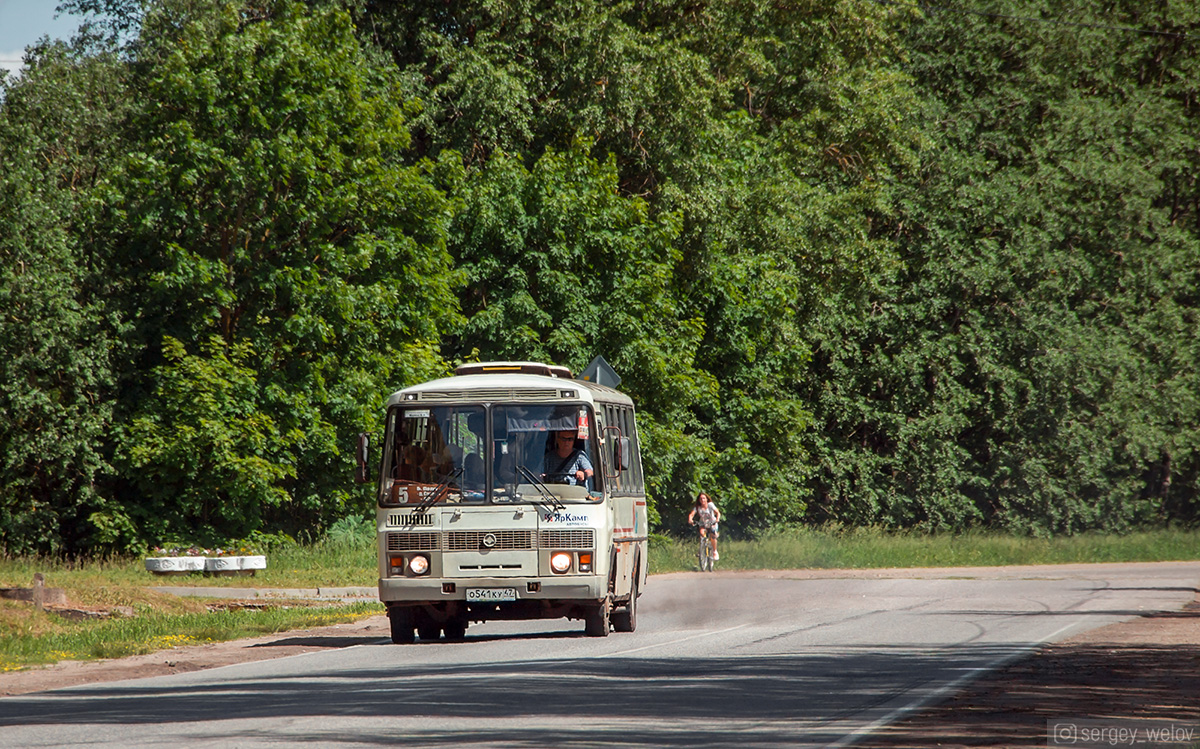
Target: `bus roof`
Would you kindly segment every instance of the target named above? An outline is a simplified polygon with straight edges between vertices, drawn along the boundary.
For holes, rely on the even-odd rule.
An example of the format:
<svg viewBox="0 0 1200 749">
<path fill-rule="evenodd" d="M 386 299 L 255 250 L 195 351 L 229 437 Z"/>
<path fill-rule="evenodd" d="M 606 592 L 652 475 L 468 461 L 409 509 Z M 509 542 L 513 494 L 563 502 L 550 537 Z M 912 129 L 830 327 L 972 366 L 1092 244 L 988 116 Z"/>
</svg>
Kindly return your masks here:
<svg viewBox="0 0 1200 749">
<path fill-rule="evenodd" d="M 490 401 L 513 402 L 554 402 L 566 400 L 602 401 L 633 406 L 633 401 L 629 396 L 614 389 L 591 382 L 541 374 L 528 374 L 504 368 L 497 368 L 483 373 L 462 374 L 430 381 L 397 391 L 388 398 L 388 406 L 406 402 L 473 402 Z"/>
</svg>

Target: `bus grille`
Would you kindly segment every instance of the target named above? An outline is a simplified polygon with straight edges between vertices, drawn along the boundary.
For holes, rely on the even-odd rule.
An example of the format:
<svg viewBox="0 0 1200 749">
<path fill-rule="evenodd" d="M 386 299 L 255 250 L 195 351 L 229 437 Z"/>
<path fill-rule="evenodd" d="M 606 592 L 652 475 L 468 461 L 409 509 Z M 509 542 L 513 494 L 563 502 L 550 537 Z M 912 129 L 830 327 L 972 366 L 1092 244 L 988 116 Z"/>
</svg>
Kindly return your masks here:
<svg viewBox="0 0 1200 749">
<path fill-rule="evenodd" d="M 432 551 L 439 549 L 439 533 L 389 533 L 387 537 L 387 551 L 392 552 Z"/>
<path fill-rule="evenodd" d="M 445 547 L 447 551 L 475 551 L 483 549 L 504 550 L 530 550 L 534 548 L 534 540 L 533 531 L 527 530 L 496 530 L 494 531 L 450 531 L 445 534 Z M 488 545 L 488 537 L 494 537 L 494 543 Z"/>
<path fill-rule="evenodd" d="M 540 548 L 591 550 L 594 546 L 594 529 L 575 529 L 573 530 L 542 530 L 540 534 Z"/>
<path fill-rule="evenodd" d="M 434 523 L 434 515 L 426 513 L 421 514 L 417 513 L 410 514 L 390 514 L 388 517 L 388 525 L 393 526 L 403 526 L 407 525 L 416 526 L 432 526 Z"/>
<path fill-rule="evenodd" d="M 415 551 L 433 551 L 441 549 L 448 551 L 475 551 L 487 549 L 502 550 L 534 550 L 534 532 L 529 530 L 449 531 L 442 534 L 435 532 L 387 533 L 387 550 L 400 552 Z M 589 550 L 595 547 L 595 531 L 591 529 L 573 529 L 569 530 L 542 530 L 538 539 L 538 547 L 545 549 Z M 488 535 L 495 540 L 490 546 L 487 542 Z"/>
</svg>

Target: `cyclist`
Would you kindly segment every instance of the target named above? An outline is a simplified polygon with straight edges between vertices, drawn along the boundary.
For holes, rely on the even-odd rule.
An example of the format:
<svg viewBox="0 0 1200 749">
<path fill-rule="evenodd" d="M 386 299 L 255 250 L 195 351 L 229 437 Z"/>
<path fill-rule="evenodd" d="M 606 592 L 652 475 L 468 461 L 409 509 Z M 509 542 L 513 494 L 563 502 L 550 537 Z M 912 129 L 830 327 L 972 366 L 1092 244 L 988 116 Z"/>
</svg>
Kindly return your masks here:
<svg viewBox="0 0 1200 749">
<path fill-rule="evenodd" d="M 701 537 L 707 535 L 712 549 L 712 558 L 715 561 L 720 559 L 717 550 L 717 546 L 719 534 L 719 522 L 722 515 L 716 505 L 705 492 L 701 491 L 697 496 L 694 506 L 688 516 L 688 525 L 699 525 Z"/>
</svg>

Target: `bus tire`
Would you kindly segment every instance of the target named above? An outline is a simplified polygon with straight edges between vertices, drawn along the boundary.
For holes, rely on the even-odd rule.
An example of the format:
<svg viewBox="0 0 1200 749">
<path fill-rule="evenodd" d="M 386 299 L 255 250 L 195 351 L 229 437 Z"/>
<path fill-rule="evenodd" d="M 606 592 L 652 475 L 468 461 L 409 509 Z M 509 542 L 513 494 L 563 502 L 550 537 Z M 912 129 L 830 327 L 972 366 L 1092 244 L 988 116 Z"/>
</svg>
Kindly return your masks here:
<svg viewBox="0 0 1200 749">
<path fill-rule="evenodd" d="M 611 610 L 611 598 L 606 597 L 603 601 L 593 607 L 585 616 L 585 632 L 588 637 L 607 637 L 611 630 L 610 618 Z"/>
<path fill-rule="evenodd" d="M 632 580 L 631 595 L 628 603 L 621 609 L 612 615 L 612 628 L 619 632 L 635 632 L 637 624 L 637 617 L 636 612 L 638 595 L 639 575 L 636 569 Z"/>
<path fill-rule="evenodd" d="M 415 634 L 411 608 L 389 607 L 387 614 L 390 622 L 391 637 L 393 644 L 412 644 L 415 640 Z"/>
</svg>

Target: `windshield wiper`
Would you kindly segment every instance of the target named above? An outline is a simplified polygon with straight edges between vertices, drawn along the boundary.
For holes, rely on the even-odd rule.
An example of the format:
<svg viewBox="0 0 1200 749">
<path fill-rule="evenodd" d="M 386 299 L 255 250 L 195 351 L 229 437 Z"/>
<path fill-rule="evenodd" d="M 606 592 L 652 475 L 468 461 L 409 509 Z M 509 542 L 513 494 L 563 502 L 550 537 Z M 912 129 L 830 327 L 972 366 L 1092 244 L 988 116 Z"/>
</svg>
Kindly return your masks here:
<svg viewBox="0 0 1200 749">
<path fill-rule="evenodd" d="M 415 512 L 419 514 L 423 513 L 436 503 L 443 492 L 447 490 L 451 482 L 456 478 L 463 473 L 463 467 L 459 467 L 448 474 L 435 488 L 425 500 L 416 508 Z"/>
<path fill-rule="evenodd" d="M 529 468 L 523 465 L 517 467 L 531 482 L 548 505 L 555 510 L 565 510 L 565 506 Z"/>
</svg>

